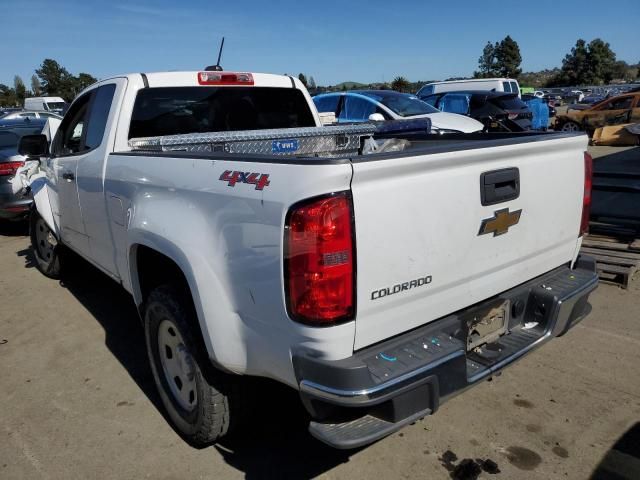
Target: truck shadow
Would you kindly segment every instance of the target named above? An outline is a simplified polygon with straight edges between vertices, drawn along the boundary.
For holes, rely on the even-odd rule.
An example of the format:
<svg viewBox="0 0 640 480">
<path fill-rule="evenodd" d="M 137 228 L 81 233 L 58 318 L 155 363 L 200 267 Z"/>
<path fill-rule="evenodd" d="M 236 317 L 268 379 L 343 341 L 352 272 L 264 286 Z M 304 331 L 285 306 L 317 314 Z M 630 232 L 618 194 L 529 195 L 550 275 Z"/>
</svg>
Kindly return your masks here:
<svg viewBox="0 0 640 480">
<path fill-rule="evenodd" d="M 308 417 L 295 391 L 274 381 L 259 378 L 248 385 L 246 411 L 250 413 L 248 418 L 232 436 L 226 437 L 213 447 L 205 449 L 203 453 L 216 451 L 230 466 L 244 472 L 246 479 L 265 478 L 292 478 L 301 479 L 315 477 L 340 464 L 349 460 L 349 452 L 334 450 L 311 437 L 307 430 Z M 60 282 L 90 313 L 105 331 L 105 344 L 150 401 L 170 425 L 153 380 L 146 353 L 144 332 L 132 298 L 122 287 L 84 260 L 74 255 L 72 266 Z M 31 249 L 27 248 L 16 253 L 25 259 L 25 268 L 33 268 L 36 264 Z"/>
<path fill-rule="evenodd" d="M 625 432 L 609 450 L 591 475 L 590 480 L 634 480 L 640 478 L 640 422 L 637 422 Z"/>
</svg>

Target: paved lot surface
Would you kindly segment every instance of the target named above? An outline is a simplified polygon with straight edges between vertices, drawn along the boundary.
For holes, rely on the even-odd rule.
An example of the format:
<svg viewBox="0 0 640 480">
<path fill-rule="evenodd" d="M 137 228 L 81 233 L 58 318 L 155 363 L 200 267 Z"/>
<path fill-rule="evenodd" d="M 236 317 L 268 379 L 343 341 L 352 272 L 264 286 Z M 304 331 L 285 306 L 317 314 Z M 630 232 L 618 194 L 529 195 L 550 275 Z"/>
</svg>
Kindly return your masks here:
<svg viewBox="0 0 640 480">
<path fill-rule="evenodd" d="M 75 273 L 63 282 L 46 279 L 33 267 L 24 230 L 15 226 L 0 226 L 0 479 L 145 478 L 322 478 L 379 479 L 412 478 L 437 479 L 458 478 L 451 471 L 467 459 L 493 460 L 501 472 L 493 475 L 483 472 L 479 478 L 512 479 L 640 479 L 640 279 L 627 292 L 605 284 L 592 296 L 593 313 L 566 336 L 549 343 L 490 382 L 486 382 L 443 405 L 439 412 L 368 448 L 353 452 L 334 451 L 311 439 L 306 433 L 303 415 L 292 392 L 266 383 L 251 399 L 257 419 L 234 439 L 199 451 L 185 444 L 163 418 L 144 352 L 142 332 L 129 296 L 103 275 L 80 261 Z"/>
</svg>

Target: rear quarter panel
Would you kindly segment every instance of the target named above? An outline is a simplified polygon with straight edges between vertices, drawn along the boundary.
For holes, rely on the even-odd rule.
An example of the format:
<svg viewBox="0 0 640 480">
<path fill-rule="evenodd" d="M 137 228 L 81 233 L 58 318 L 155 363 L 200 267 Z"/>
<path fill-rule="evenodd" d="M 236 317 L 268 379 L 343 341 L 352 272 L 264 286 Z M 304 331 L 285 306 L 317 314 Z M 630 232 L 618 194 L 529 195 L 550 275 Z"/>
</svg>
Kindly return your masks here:
<svg viewBox="0 0 640 480">
<path fill-rule="evenodd" d="M 290 358 L 292 349 L 307 349 L 325 358 L 343 358 L 352 354 L 355 327 L 353 322 L 328 329 L 309 328 L 293 322 L 288 317 L 285 309 L 283 279 L 283 240 L 285 215 L 290 205 L 305 198 L 348 189 L 352 174 L 351 164 L 347 161 L 334 164 L 297 164 L 241 161 L 113 154 L 108 159 L 105 183 L 106 198 L 117 197 L 122 203 L 124 221 L 117 222 L 117 211 L 111 219 L 120 271 L 129 271 L 131 288 L 137 304 L 142 301 L 136 275 L 135 250 L 138 245 L 146 245 L 173 259 L 183 271 L 191 289 L 207 349 L 213 361 L 231 371 L 273 377 L 295 386 Z M 238 183 L 233 187 L 219 178 L 226 171 L 255 172 L 269 176 L 269 186 L 257 191 L 254 185 Z"/>
</svg>

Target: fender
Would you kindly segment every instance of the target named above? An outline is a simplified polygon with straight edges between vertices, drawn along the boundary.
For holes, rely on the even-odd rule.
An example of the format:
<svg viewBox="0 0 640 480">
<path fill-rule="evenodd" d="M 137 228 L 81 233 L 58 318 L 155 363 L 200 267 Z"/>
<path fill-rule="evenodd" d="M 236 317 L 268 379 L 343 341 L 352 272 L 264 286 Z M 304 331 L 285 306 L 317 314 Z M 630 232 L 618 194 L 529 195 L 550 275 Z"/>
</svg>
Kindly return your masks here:
<svg viewBox="0 0 640 480">
<path fill-rule="evenodd" d="M 51 206 L 49 194 L 49 188 L 44 174 L 40 174 L 37 178 L 32 177 L 32 180 L 30 184 L 31 191 L 34 202 L 34 207 L 59 241 L 60 239 L 60 234 L 58 226 L 54 219 L 53 211 Z"/>
<path fill-rule="evenodd" d="M 137 249 L 141 246 L 147 247 L 165 256 L 176 264 L 186 279 L 196 312 L 198 324 L 210 359 L 217 367 L 230 372 L 241 373 L 247 369 L 247 357 L 243 340 L 242 324 L 231 305 L 230 299 L 226 297 L 222 283 L 217 274 L 204 257 L 199 256 L 191 250 L 185 250 L 175 240 L 149 230 L 137 223 L 128 229 L 128 259 L 131 290 L 136 304 L 139 308 L 143 302 L 137 263 Z M 207 286 L 206 291 L 201 292 L 201 286 Z"/>
</svg>

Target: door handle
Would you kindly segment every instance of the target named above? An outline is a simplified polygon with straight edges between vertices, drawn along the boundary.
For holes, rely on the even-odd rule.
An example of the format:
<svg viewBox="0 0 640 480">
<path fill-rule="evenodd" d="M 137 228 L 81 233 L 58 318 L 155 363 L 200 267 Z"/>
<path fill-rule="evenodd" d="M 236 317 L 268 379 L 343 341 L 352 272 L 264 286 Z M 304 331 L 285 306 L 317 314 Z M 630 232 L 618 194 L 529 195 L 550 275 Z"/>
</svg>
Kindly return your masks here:
<svg viewBox="0 0 640 480">
<path fill-rule="evenodd" d="M 484 206 L 492 205 L 516 199 L 519 197 L 520 185 L 519 172 L 518 168 L 505 168 L 507 169 L 496 170 L 482 173 L 480 177 L 481 204 Z"/>
<path fill-rule="evenodd" d="M 63 172 L 62 177 L 64 179 L 70 182 L 75 180 L 75 176 L 73 172 Z"/>
</svg>

